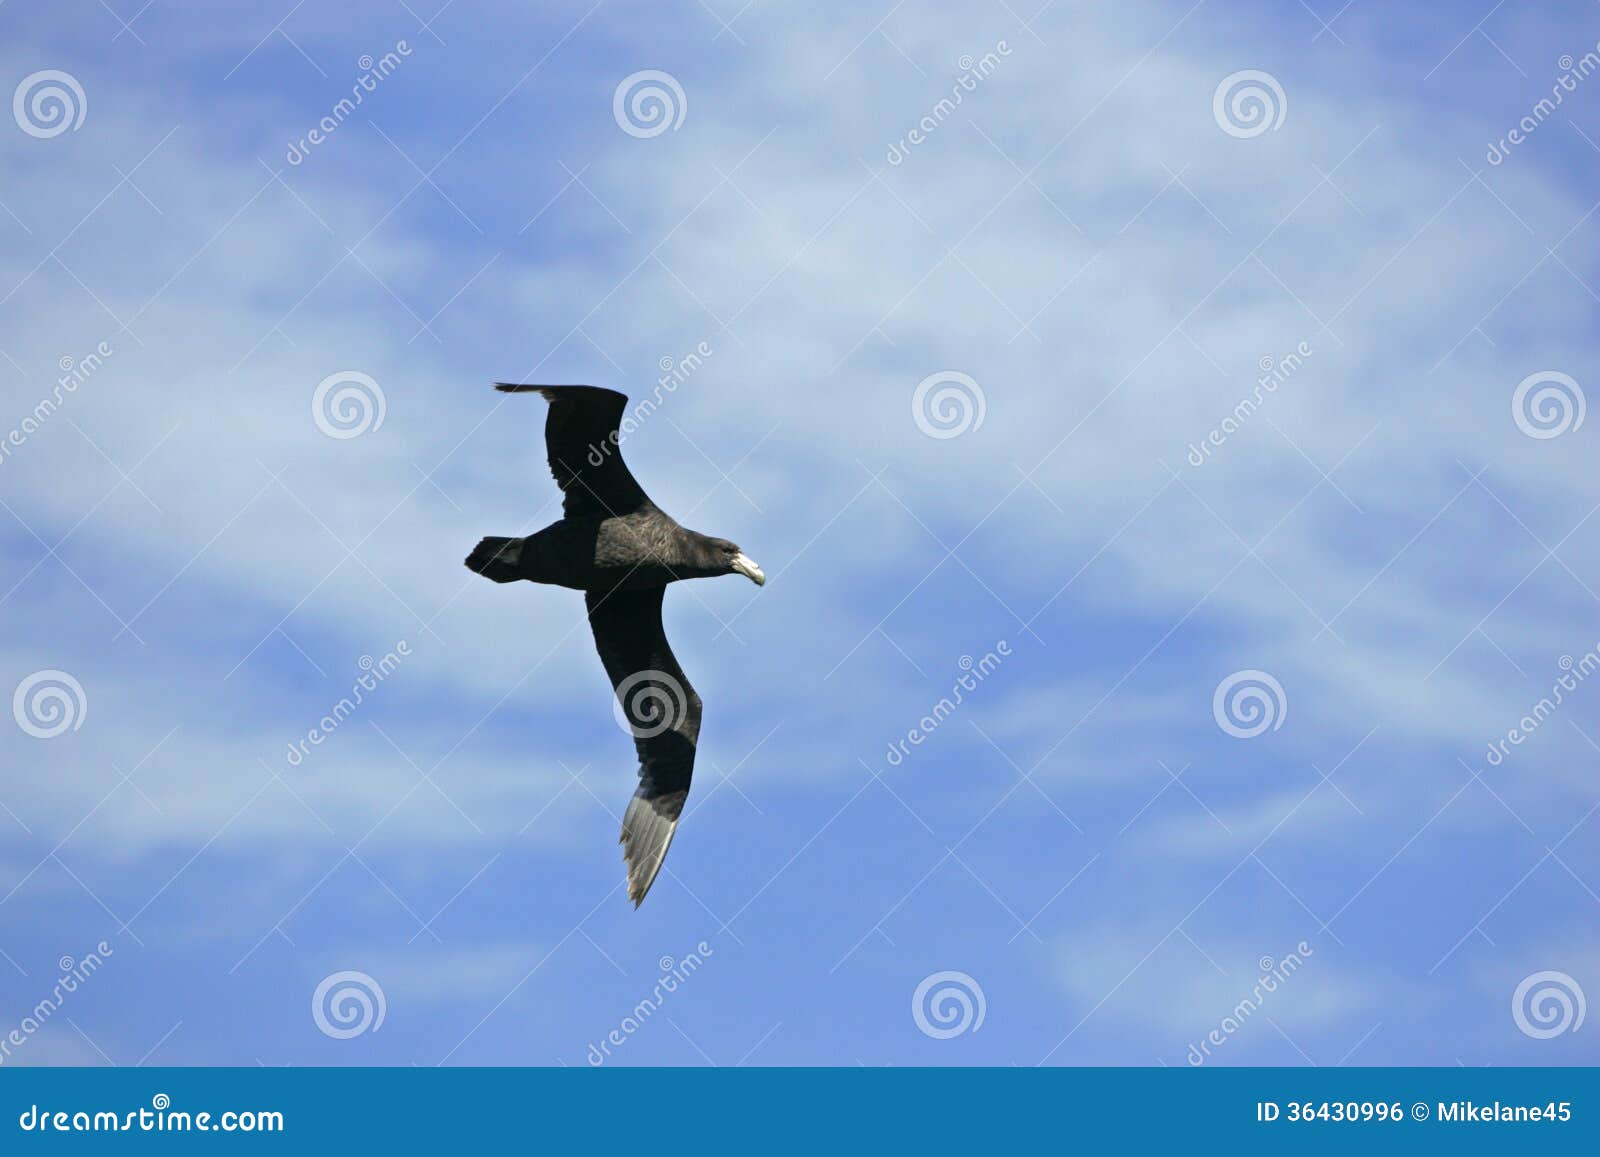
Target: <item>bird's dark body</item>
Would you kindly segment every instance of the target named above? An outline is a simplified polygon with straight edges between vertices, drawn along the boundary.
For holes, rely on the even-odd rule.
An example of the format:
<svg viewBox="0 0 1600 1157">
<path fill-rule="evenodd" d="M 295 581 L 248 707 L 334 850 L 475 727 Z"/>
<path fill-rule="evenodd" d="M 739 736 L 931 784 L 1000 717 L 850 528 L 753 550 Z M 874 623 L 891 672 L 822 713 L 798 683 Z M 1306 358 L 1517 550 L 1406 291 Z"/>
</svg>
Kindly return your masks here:
<svg viewBox="0 0 1600 1157">
<path fill-rule="evenodd" d="M 674 833 L 690 786 L 703 706 L 666 641 L 661 614 L 666 585 L 684 579 L 741 573 L 761 585 L 766 577 L 733 543 L 686 529 L 652 503 L 624 464 L 618 448 L 618 432 L 627 399 L 615 391 L 585 386 L 498 386 L 504 392 L 539 392 L 550 404 L 544 435 L 551 472 L 564 495 L 563 518 L 528 537 L 484 537 L 465 560 L 470 569 L 498 583 L 525 581 L 582 590 L 596 646 L 637 749 L 639 785 L 621 823 L 629 893 L 637 906 L 656 878 Z"/>
<path fill-rule="evenodd" d="M 586 591 L 639 590 L 662 586 L 680 579 L 727 573 L 695 550 L 685 549 L 684 536 L 699 538 L 647 501 L 638 509 L 619 516 L 564 518 L 523 539 L 489 539 L 481 573 L 497 582 L 528 581 Z"/>
</svg>

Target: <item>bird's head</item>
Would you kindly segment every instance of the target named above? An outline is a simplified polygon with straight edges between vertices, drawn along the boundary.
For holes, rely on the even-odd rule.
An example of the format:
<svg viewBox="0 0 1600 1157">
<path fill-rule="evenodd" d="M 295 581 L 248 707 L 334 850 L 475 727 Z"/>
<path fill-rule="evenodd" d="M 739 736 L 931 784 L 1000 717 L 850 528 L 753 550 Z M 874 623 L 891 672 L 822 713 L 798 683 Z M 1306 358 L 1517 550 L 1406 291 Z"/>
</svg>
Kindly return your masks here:
<svg viewBox="0 0 1600 1157">
<path fill-rule="evenodd" d="M 709 572 L 714 575 L 742 574 L 758 585 L 765 585 L 766 576 L 759 566 L 743 552 L 737 544 L 725 539 L 705 537 L 701 545 L 708 556 Z"/>
</svg>

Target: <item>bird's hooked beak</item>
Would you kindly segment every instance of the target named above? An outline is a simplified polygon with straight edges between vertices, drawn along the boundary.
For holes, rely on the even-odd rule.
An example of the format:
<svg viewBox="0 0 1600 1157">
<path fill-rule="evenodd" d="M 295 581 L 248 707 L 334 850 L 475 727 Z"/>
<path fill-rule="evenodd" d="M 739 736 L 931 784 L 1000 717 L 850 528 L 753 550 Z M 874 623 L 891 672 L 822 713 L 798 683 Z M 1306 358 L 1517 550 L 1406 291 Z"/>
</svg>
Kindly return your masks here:
<svg viewBox="0 0 1600 1157">
<path fill-rule="evenodd" d="M 734 571 L 744 575 L 759 586 L 765 585 L 766 576 L 760 567 L 752 560 L 741 552 L 733 558 L 731 565 Z"/>
</svg>

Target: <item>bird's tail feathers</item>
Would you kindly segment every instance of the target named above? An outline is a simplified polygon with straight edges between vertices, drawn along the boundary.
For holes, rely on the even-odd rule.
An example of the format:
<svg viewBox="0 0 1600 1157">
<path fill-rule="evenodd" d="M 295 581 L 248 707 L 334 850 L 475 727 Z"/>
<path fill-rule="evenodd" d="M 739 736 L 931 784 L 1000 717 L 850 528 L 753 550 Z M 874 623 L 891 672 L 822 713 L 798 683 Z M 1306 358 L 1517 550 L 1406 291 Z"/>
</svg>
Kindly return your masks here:
<svg viewBox="0 0 1600 1157">
<path fill-rule="evenodd" d="M 521 548 L 524 540 L 514 538 L 489 536 L 482 539 L 465 560 L 465 565 L 473 571 L 498 583 L 504 583 L 514 581 L 522 577 L 519 569 Z"/>
<path fill-rule="evenodd" d="M 642 788 L 631 799 L 625 813 L 620 837 L 627 869 L 628 896 L 637 909 L 649 891 L 662 866 L 678 825 L 687 791 L 677 791 L 648 798 Z"/>
</svg>

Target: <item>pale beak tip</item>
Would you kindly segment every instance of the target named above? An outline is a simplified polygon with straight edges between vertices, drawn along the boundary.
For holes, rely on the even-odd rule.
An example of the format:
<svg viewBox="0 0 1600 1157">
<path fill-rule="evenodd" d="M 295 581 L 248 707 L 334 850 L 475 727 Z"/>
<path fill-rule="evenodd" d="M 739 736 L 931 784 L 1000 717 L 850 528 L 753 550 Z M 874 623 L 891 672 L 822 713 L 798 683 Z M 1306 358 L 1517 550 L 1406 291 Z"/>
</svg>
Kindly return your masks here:
<svg viewBox="0 0 1600 1157">
<path fill-rule="evenodd" d="M 765 586 L 766 576 L 760 567 L 752 560 L 741 553 L 736 556 L 732 565 L 737 572 L 744 575 L 759 586 Z"/>
</svg>

